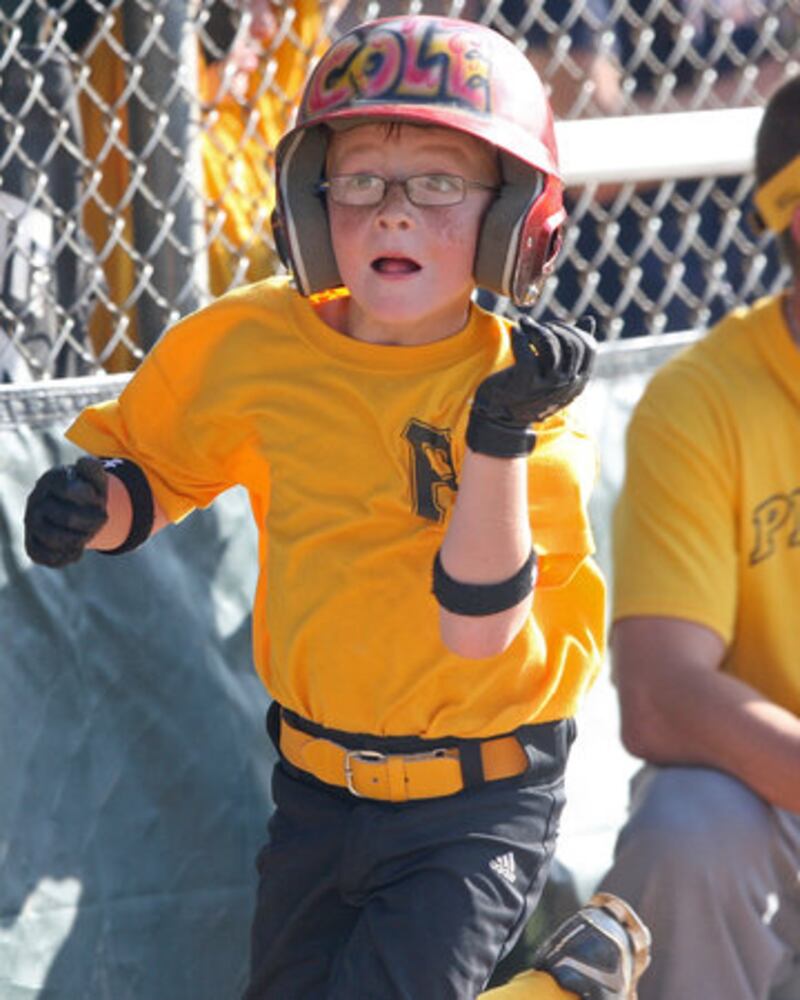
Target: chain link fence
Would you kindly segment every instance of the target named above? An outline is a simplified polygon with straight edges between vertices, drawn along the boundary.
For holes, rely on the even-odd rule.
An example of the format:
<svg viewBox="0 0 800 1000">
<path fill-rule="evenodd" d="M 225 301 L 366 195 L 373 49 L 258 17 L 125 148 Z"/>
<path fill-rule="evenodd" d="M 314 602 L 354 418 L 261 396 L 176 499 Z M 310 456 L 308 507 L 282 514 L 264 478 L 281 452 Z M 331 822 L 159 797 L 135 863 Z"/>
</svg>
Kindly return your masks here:
<svg viewBox="0 0 800 1000">
<path fill-rule="evenodd" d="M 560 120 L 761 106 L 778 83 L 800 69 L 800 0 L 408 0 L 268 2 L 257 0 L 0 0 L 0 381 L 13 382 L 133 369 L 167 324 L 227 289 L 280 270 L 268 222 L 273 204 L 272 151 L 291 119 L 306 73 L 328 40 L 359 21 L 402 11 L 440 13 L 486 22 L 514 40 L 529 56 L 552 89 L 553 104 Z M 588 181 L 568 188 L 570 221 L 559 267 L 544 286 L 535 314 L 568 318 L 591 312 L 607 340 L 702 327 L 736 304 L 772 290 L 785 278 L 772 246 L 745 224 L 752 179 L 742 175 L 612 184 Z"/>
</svg>

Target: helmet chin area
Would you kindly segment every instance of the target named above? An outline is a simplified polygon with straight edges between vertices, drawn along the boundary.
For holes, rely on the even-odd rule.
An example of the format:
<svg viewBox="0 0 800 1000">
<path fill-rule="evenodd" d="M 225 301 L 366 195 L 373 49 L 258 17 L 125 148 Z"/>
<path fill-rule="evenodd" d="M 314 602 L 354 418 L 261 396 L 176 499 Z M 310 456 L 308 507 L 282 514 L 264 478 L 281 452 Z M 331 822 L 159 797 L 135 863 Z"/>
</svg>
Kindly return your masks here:
<svg viewBox="0 0 800 1000">
<path fill-rule="evenodd" d="M 319 61 L 304 91 L 296 126 L 281 139 L 276 152 L 277 202 L 276 223 L 290 269 L 302 294 L 309 295 L 342 284 L 331 245 L 325 200 L 314 192 L 324 173 L 329 129 L 383 120 L 450 128 L 485 141 L 498 150 L 502 173 L 501 190 L 483 219 L 475 261 L 475 282 L 521 305 L 529 304 L 557 255 L 564 216 L 562 183 L 559 175 L 552 114 L 541 81 L 528 60 L 512 43 L 490 28 L 470 22 L 425 15 L 409 15 L 375 21 L 356 27 L 337 41 Z"/>
</svg>

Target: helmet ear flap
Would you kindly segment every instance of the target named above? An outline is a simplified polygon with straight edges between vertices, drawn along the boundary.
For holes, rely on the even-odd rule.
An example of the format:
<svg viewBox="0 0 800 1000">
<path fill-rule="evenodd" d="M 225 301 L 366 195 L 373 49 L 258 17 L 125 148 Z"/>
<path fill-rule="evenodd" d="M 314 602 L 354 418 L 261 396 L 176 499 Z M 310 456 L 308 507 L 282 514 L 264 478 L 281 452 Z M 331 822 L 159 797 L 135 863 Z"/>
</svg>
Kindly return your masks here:
<svg viewBox="0 0 800 1000">
<path fill-rule="evenodd" d="M 342 285 L 331 241 L 327 211 L 323 197 L 316 193 L 316 188 L 323 176 L 328 142 L 327 128 L 319 127 L 298 130 L 287 143 L 280 144 L 277 152 L 276 173 L 278 183 L 276 208 L 273 214 L 273 231 L 278 251 L 285 266 L 292 271 L 301 294 L 308 295 Z"/>
<path fill-rule="evenodd" d="M 282 214 L 277 205 L 273 209 L 270 216 L 270 224 L 273 241 L 280 260 L 282 264 L 287 270 L 291 270 L 292 264 L 285 232 L 285 227 Z"/>
<path fill-rule="evenodd" d="M 519 306 L 531 305 L 539 295 L 544 280 L 554 267 L 563 242 L 563 225 L 566 215 L 562 205 L 555 206 L 549 201 L 546 190 L 526 217 L 523 227 L 510 294 L 512 301 Z"/>
<path fill-rule="evenodd" d="M 503 152 L 501 159 L 503 179 L 500 195 L 490 207 L 483 222 L 476 254 L 475 277 L 477 284 L 510 298 L 516 306 L 530 305 L 539 292 L 542 278 L 552 270 L 562 242 L 562 228 L 565 217 L 562 200 L 562 184 L 556 177 L 535 170 L 515 157 Z"/>
</svg>

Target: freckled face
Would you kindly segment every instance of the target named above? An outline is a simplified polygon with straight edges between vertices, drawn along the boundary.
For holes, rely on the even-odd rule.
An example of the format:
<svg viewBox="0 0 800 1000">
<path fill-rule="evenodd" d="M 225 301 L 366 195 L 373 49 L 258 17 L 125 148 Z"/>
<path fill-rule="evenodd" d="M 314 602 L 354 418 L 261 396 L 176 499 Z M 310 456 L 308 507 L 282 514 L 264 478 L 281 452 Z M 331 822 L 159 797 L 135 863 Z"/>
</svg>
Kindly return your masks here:
<svg viewBox="0 0 800 1000">
<path fill-rule="evenodd" d="M 412 344 L 431 342 L 452 335 L 464 326 L 474 285 L 473 268 L 480 223 L 493 197 L 492 192 L 470 187 L 462 203 L 445 207 L 421 207 L 411 204 L 400 185 L 392 185 L 381 205 L 368 207 L 342 206 L 327 200 L 333 246 L 342 280 L 351 292 L 344 332 L 354 337 L 377 342 Z M 327 175 L 368 173 L 390 178 L 402 178 L 421 173 L 457 174 L 469 180 L 496 186 L 499 180 L 494 151 L 480 141 L 448 129 L 404 125 L 390 129 L 381 123 L 360 126 L 333 134 L 328 152 Z"/>
</svg>

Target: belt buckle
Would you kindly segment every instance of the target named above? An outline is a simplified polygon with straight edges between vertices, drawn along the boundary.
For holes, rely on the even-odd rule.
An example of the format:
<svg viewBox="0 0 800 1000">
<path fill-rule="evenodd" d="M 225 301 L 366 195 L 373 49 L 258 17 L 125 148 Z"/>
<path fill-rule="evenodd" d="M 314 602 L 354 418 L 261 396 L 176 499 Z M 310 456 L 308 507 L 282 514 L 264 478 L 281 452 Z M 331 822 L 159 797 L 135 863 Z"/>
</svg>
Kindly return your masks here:
<svg viewBox="0 0 800 1000">
<path fill-rule="evenodd" d="M 371 763 L 378 763 L 387 760 L 387 755 L 378 751 L 368 750 L 348 750 L 345 752 L 344 765 L 344 769 L 347 789 L 353 795 L 357 797 L 368 797 L 359 792 L 354 785 L 353 779 L 352 760 L 356 760 Z"/>
</svg>

